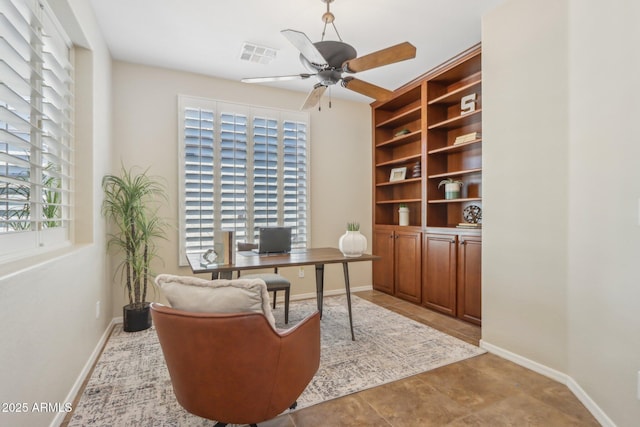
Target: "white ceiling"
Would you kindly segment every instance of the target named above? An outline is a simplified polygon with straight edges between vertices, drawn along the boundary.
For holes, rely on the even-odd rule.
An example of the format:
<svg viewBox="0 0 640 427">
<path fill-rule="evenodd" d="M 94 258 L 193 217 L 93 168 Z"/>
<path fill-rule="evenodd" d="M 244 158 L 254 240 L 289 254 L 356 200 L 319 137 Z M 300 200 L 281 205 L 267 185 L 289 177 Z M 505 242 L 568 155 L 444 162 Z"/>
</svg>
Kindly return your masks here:
<svg viewBox="0 0 640 427">
<path fill-rule="evenodd" d="M 327 5 L 319 0 L 90 0 L 113 57 L 118 60 L 198 73 L 236 81 L 244 77 L 288 75 L 308 72 L 299 61 L 298 52 L 280 32 L 283 28 L 303 31 L 313 42 L 320 41 L 324 24 L 321 18 Z M 335 16 L 335 24 L 343 41 L 353 46 L 360 56 L 405 41 L 411 42 L 418 50 L 414 59 L 358 73 L 357 78 L 393 90 L 480 41 L 481 15 L 505 0 L 334 0 L 330 10 Z M 269 66 L 239 60 L 244 41 L 278 49 L 277 58 Z M 270 83 L 271 86 L 303 92 L 301 102 L 316 81 L 312 79 Z M 334 97 L 369 103 L 372 99 L 335 85 L 330 95 Z M 337 40 L 337 35 L 329 26 L 324 40 Z"/>
</svg>

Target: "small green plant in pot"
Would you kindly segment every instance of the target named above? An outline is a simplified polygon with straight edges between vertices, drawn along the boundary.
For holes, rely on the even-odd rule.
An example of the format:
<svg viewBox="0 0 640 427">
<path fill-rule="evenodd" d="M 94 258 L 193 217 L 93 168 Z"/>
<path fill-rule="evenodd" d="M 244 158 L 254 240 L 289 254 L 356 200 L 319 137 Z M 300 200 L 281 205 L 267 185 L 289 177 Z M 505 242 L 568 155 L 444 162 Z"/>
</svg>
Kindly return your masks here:
<svg viewBox="0 0 640 427">
<path fill-rule="evenodd" d="M 347 231 L 359 231 L 360 227 L 359 223 L 357 222 L 348 222 L 347 225 Z"/>
<path fill-rule="evenodd" d="M 166 224 L 158 215 L 158 210 L 162 201 L 168 199 L 163 185 L 145 171 L 136 175 L 132 169 L 126 170 L 123 165 L 121 175 L 107 175 L 103 177 L 102 184 L 104 195 L 102 213 L 112 224 L 112 230 L 108 237 L 108 249 L 123 257 L 115 272 L 120 272 L 128 296 L 129 304 L 123 307 L 124 330 L 130 332 L 148 329 L 151 325 L 149 304 L 146 300 L 149 280 L 151 262 L 157 258 L 157 239 L 164 239 Z"/>
<path fill-rule="evenodd" d="M 443 180 L 439 183 L 438 188 L 444 185 L 445 187 L 445 199 L 449 200 L 453 199 L 457 199 L 461 197 L 461 188 L 464 184 L 463 181 L 457 180 L 453 180 L 452 178 L 448 178 Z"/>
</svg>

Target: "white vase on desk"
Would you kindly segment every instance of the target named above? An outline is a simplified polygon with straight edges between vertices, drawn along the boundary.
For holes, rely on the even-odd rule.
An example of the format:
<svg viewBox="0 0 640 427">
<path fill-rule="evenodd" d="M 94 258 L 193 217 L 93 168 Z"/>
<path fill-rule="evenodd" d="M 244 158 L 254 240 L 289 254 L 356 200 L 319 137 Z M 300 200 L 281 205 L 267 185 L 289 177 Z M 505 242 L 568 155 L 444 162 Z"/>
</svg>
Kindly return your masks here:
<svg viewBox="0 0 640 427">
<path fill-rule="evenodd" d="M 340 237 L 339 242 L 339 248 L 342 253 L 347 257 L 359 257 L 366 251 L 367 247 L 367 240 L 365 236 L 360 233 L 360 231 L 346 231 L 346 233 Z"/>
</svg>

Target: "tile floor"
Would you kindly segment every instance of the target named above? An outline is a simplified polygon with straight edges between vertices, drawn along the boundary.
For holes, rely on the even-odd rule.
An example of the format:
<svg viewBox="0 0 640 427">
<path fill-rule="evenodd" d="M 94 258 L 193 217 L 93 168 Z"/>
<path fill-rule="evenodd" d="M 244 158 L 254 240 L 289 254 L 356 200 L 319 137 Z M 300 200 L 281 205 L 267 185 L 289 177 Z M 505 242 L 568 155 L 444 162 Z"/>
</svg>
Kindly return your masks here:
<svg viewBox="0 0 640 427">
<path fill-rule="evenodd" d="M 599 426 L 599 424 L 567 387 L 541 375 L 494 355 L 488 353 L 483 355 L 446 366 L 405 379 L 300 410 L 260 424 L 260 427 L 321 427 L 356 426 L 389 427 L 410 426 L 414 427 L 441 426 L 455 427 L 462 426 L 518 427 L 525 426 L 555 427 L 572 426 Z M 480 327 L 428 310 L 377 291 L 366 291 L 354 293 L 363 298 L 473 344 L 478 345 L 481 335 Z M 66 425 L 71 415 L 69 413 L 62 426 Z"/>
<path fill-rule="evenodd" d="M 567 387 L 539 374 L 489 353 L 402 380 L 297 411 L 260 424 L 261 427 L 384 426 L 450 426 L 531 426 L 550 427 L 573 426 L 599 426 L 599 424 Z M 478 345 L 481 335 L 480 327 L 440 314 L 376 291 L 365 291 L 356 295 L 473 344 Z"/>
</svg>

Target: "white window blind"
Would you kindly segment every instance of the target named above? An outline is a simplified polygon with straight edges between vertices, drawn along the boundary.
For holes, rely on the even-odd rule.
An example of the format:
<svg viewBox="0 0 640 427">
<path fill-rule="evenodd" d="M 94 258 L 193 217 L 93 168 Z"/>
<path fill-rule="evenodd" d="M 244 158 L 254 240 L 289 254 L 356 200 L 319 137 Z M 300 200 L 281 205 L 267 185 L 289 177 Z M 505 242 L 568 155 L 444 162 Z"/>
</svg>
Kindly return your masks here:
<svg viewBox="0 0 640 427">
<path fill-rule="evenodd" d="M 31 0 L 0 0 L 0 259 L 5 255 L 44 246 L 50 246 L 68 241 L 71 216 L 73 153 L 72 149 L 73 85 L 71 59 L 71 44 L 45 2 Z"/>
<path fill-rule="evenodd" d="M 308 169 L 309 155 L 308 114 L 295 111 L 272 110 L 197 98 L 179 96 L 180 142 L 180 168 L 182 197 L 180 211 L 180 262 L 185 263 L 185 254 L 202 252 L 212 247 L 215 233 L 224 230 L 234 231 L 235 242 L 257 242 L 260 226 L 292 226 L 292 247 L 305 248 L 309 242 Z"/>
</svg>

